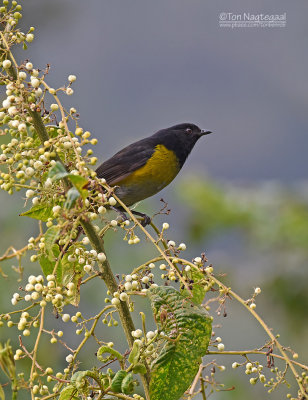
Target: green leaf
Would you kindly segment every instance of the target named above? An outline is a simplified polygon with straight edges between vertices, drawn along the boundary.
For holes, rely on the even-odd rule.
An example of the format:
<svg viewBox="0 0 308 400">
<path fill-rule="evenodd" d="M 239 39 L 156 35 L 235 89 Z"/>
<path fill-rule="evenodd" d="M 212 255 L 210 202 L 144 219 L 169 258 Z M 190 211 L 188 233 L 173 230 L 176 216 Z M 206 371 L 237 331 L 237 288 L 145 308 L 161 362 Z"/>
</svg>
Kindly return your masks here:
<svg viewBox="0 0 308 400">
<path fill-rule="evenodd" d="M 141 363 L 138 363 L 134 365 L 133 370 L 132 368 L 133 373 L 138 374 L 146 374 L 147 370 L 145 365 Z"/>
<path fill-rule="evenodd" d="M 108 346 L 102 346 L 98 349 L 97 354 L 97 356 L 98 360 L 104 363 L 110 359 L 110 356 L 106 357 L 108 358 L 104 357 L 103 358 L 103 354 L 109 354 L 113 356 L 113 358 L 116 358 L 121 361 L 122 359 L 123 361 L 123 357 L 119 352 L 112 348 Z"/>
<path fill-rule="evenodd" d="M 3 345 L 0 341 L 0 367 L 3 371 L 9 378 L 12 381 L 16 380 L 16 369 L 15 364 L 12 347 L 10 344 L 10 340 L 9 340 Z"/>
<path fill-rule="evenodd" d="M 133 377 L 132 373 L 130 373 L 126 375 L 122 381 L 121 385 L 121 389 L 122 393 L 127 394 L 129 394 L 133 392 L 134 388 L 134 384 Z"/>
<path fill-rule="evenodd" d="M 42 270 L 45 276 L 52 274 L 54 267 L 55 262 L 51 261 L 50 260 L 47 256 L 43 255 L 39 257 L 39 262 Z"/>
<path fill-rule="evenodd" d="M 135 364 L 139 361 L 140 353 L 140 345 L 139 343 L 135 341 L 133 345 L 133 347 L 129 355 L 128 360 L 130 363 L 134 365 Z"/>
<path fill-rule="evenodd" d="M 194 296 L 190 299 L 196 304 L 202 304 L 203 301 L 205 296 L 206 292 L 210 289 L 211 285 L 208 285 L 208 283 L 204 274 L 197 267 L 193 268 L 192 266 L 192 268 L 188 273 L 187 271 L 187 275 L 190 281 L 193 281 L 192 285 L 192 289 L 191 291 L 193 295 Z M 185 288 L 181 290 L 181 294 L 185 297 L 190 297 L 190 294 L 186 288 Z"/>
<path fill-rule="evenodd" d="M 67 193 L 67 199 L 64 205 L 64 208 L 69 209 L 73 206 L 77 198 L 81 195 L 84 200 L 88 195 L 88 190 L 84 188 L 88 183 L 88 179 L 79 175 L 76 175 L 69 173 L 61 162 L 57 162 L 50 170 L 48 176 L 50 178 L 54 181 L 65 178 L 68 178 L 74 186 L 74 187 L 70 189 Z"/>
<path fill-rule="evenodd" d="M 178 400 L 191 384 L 198 370 L 201 359 L 206 353 L 211 336 L 211 325 L 212 319 L 203 307 L 195 304 L 172 287 L 157 287 L 148 290 L 152 308 L 159 327 L 169 338 L 163 346 L 157 358 L 153 362 L 151 368 L 150 394 L 151 400 Z M 169 317 L 161 318 L 166 315 Z"/>
<path fill-rule="evenodd" d="M 73 184 L 84 199 L 88 196 L 88 190 L 83 188 L 88 184 L 88 179 L 84 178 L 85 177 L 78 175 L 70 174 L 69 173 L 68 178 Z"/>
<path fill-rule="evenodd" d="M 60 395 L 59 400 L 79 400 L 79 395 L 77 398 L 77 390 L 74 386 L 70 385 L 68 385 L 61 391 Z"/>
<path fill-rule="evenodd" d="M 81 392 L 82 393 L 86 394 L 88 389 L 89 384 L 87 379 L 85 379 L 88 375 L 89 377 L 93 376 L 93 372 L 89 370 L 85 370 L 87 371 L 78 371 L 74 373 L 71 379 L 71 384 L 72 382 L 73 386 L 77 388 L 77 390 Z"/>
<path fill-rule="evenodd" d="M 45 239 L 45 248 L 47 252 L 51 251 L 52 247 L 58 238 L 59 236 L 60 231 L 60 227 L 56 226 L 51 226 L 53 227 L 48 228 L 44 235 Z"/>
<path fill-rule="evenodd" d="M 88 181 L 88 179 L 82 176 L 69 173 L 61 162 L 58 161 L 50 170 L 48 174 L 48 177 L 55 181 L 60 179 L 67 178 L 71 181 L 80 194 L 85 198 L 89 192 L 83 188 L 87 185 Z"/>
<path fill-rule="evenodd" d="M 5 400 L 5 395 L 4 391 L 2 387 L 2 385 L 0 385 L 0 398 L 1 400 Z"/>
<path fill-rule="evenodd" d="M 69 209 L 71 209 L 75 203 L 78 197 L 79 199 L 80 195 L 80 194 L 78 190 L 74 187 L 72 187 L 67 193 L 66 198 L 67 196 L 64 206 L 64 208 Z"/>
<path fill-rule="evenodd" d="M 53 218 L 53 213 L 52 209 L 54 205 L 52 202 L 52 204 L 48 203 L 43 203 L 34 206 L 29 210 L 20 214 L 20 216 L 25 216 L 43 221 L 43 222 L 47 222 L 49 218 Z"/>
<path fill-rule="evenodd" d="M 58 245 L 57 244 L 53 244 L 49 251 L 47 253 L 43 254 L 39 257 L 39 262 L 41 266 L 43 272 L 45 276 L 52 274 L 55 266 L 55 264 L 59 258 L 60 254 L 60 250 Z M 58 263 L 57 270 L 56 269 L 57 282 L 60 283 L 62 282 L 62 261 L 61 259 Z"/>
<path fill-rule="evenodd" d="M 112 380 L 110 390 L 116 393 L 121 393 L 122 389 L 121 387 L 123 379 L 127 376 L 128 373 L 124 370 L 119 370 L 115 375 Z"/>
<path fill-rule="evenodd" d="M 48 177 L 54 181 L 61 179 L 68 176 L 69 174 L 66 170 L 64 166 L 61 162 L 57 161 L 53 167 L 49 170 Z"/>
</svg>

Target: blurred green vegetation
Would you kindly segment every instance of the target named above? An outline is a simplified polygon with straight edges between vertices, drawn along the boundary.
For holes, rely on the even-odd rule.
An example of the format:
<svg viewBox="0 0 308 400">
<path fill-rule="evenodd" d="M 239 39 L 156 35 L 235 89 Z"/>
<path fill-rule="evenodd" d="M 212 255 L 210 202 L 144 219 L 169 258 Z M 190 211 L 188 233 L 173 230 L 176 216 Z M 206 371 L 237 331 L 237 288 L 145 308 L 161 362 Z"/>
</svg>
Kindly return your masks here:
<svg viewBox="0 0 308 400">
<path fill-rule="evenodd" d="M 224 234 L 225 243 L 236 232 L 238 240 L 247 248 L 251 250 L 251 258 L 246 260 L 247 268 L 254 263 L 253 256 L 266 254 L 271 263 L 264 275 L 265 292 L 270 293 L 270 299 L 297 327 L 297 334 L 308 328 L 308 293 L 307 289 L 308 275 L 307 263 L 308 259 L 308 182 L 303 182 L 287 187 L 277 182 L 265 182 L 257 184 L 243 185 L 234 185 L 222 183 L 199 177 L 191 177 L 183 180 L 177 188 L 177 193 L 181 202 L 188 208 L 188 214 L 184 226 L 192 241 L 200 242 Z"/>
<path fill-rule="evenodd" d="M 214 252 L 218 256 L 214 259 L 210 257 L 209 261 L 218 266 L 221 272 L 227 272 L 226 282 L 236 291 L 243 295 L 251 292 L 251 282 L 255 282 L 262 287 L 262 295 L 257 301 L 257 310 L 267 323 L 277 332 L 281 334 L 282 342 L 291 346 L 294 350 L 299 352 L 304 363 L 308 358 L 307 336 L 308 332 L 308 292 L 307 288 L 308 274 L 308 182 L 296 182 L 288 187 L 276 181 L 245 184 L 235 184 L 215 181 L 206 177 L 191 176 L 183 178 L 176 189 L 177 198 L 186 210 L 182 230 L 189 234 L 190 240 L 197 248 L 204 243 L 209 251 L 213 246 L 221 250 Z M 268 399 L 280 399 L 286 395 L 280 390 L 269 395 L 263 387 L 251 388 L 241 373 L 234 382 L 234 371 L 230 371 L 227 380 L 229 387 L 235 385 L 235 390 L 227 393 L 214 394 L 215 399 L 235 398 L 240 399 L 259 399 L 260 397 Z M 247 344 L 247 336 L 259 341 L 261 337 L 247 326 L 248 319 L 246 315 L 245 323 L 239 318 L 235 318 L 239 324 L 236 330 L 240 343 Z M 224 337 L 232 330 L 232 323 L 227 326 L 226 321 L 218 321 L 227 328 L 222 330 Z M 234 319 L 234 311 L 239 312 L 232 304 L 229 316 Z M 228 364 L 230 360 L 219 358 L 216 360 Z M 222 260 L 218 259 L 222 249 L 223 255 Z M 251 339 L 248 347 L 255 346 Z M 228 343 L 236 342 L 233 337 Z M 247 271 L 249 271 L 251 278 L 247 278 Z M 242 253 L 242 257 L 238 257 L 238 252 Z M 232 268 L 236 263 L 236 271 Z"/>
<path fill-rule="evenodd" d="M 304 183 L 301 191 L 293 188 L 282 186 L 275 182 L 268 182 L 261 184 L 244 186 L 221 184 L 212 180 L 195 177 L 183 180 L 177 190 L 180 199 L 188 206 L 190 213 L 187 226 L 191 238 L 196 241 L 221 233 L 222 230 L 241 229 L 248 239 L 252 240 L 254 245 L 258 245 L 267 248 L 281 249 L 285 251 L 301 250 L 308 253 L 308 183 L 305 189 L 307 194 L 304 197 Z"/>
</svg>

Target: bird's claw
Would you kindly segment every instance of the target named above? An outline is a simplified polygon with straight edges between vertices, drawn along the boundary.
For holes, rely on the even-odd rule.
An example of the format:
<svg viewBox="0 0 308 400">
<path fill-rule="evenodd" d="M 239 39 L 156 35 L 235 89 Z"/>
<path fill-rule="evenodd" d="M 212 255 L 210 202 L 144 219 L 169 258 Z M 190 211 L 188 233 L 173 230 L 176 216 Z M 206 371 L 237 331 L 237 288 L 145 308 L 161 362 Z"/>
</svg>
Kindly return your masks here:
<svg viewBox="0 0 308 400">
<path fill-rule="evenodd" d="M 142 220 L 141 221 L 141 225 L 144 227 L 150 224 L 151 224 L 151 219 L 148 215 L 144 215 Z"/>
</svg>

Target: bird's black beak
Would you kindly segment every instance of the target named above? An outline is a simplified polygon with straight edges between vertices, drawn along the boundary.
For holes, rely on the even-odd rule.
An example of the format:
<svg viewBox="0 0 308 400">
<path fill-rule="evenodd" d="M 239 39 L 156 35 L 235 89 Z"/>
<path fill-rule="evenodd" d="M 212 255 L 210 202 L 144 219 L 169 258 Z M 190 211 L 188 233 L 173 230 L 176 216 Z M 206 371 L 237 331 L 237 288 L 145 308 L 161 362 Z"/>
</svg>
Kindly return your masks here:
<svg viewBox="0 0 308 400">
<path fill-rule="evenodd" d="M 212 131 L 201 129 L 200 136 L 207 135 L 212 133 Z"/>
</svg>

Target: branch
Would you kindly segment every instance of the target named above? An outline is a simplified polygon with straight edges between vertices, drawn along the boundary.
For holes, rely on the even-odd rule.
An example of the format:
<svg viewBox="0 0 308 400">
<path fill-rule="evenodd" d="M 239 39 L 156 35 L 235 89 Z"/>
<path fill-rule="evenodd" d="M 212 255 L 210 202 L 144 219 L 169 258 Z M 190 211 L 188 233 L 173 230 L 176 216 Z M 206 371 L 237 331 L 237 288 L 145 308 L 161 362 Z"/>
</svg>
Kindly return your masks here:
<svg viewBox="0 0 308 400">
<path fill-rule="evenodd" d="M 268 354 L 269 353 L 257 350 L 241 350 L 237 351 L 208 351 L 207 354 L 210 355 L 239 355 L 244 356 L 248 354 L 252 354 L 263 355 L 267 356 Z M 298 366 L 303 369 L 307 370 L 308 372 L 308 366 L 293 360 L 290 360 L 290 362 Z M 286 359 L 282 356 L 278 354 L 270 353 L 270 356 L 286 361 Z"/>
<path fill-rule="evenodd" d="M 31 369 L 30 374 L 31 395 L 32 399 L 34 399 L 34 394 L 32 390 L 32 384 L 34 379 L 33 376 L 36 364 L 36 362 L 38 347 L 42 332 L 44 325 L 44 321 L 45 307 L 42 307 L 41 310 L 41 314 L 39 331 L 37 335 L 37 336 L 33 351 L 33 356 Z"/>
</svg>

